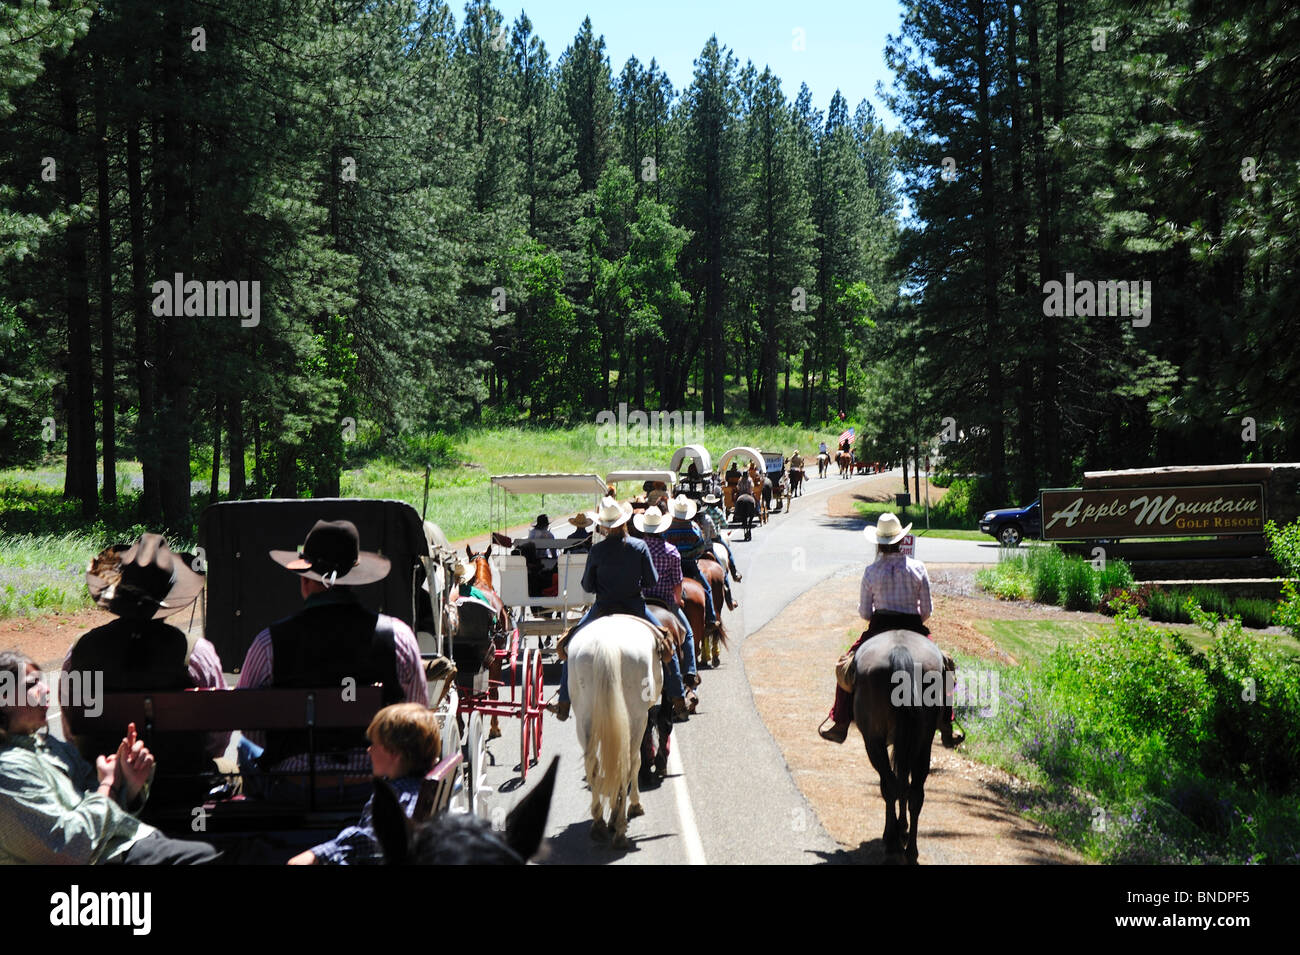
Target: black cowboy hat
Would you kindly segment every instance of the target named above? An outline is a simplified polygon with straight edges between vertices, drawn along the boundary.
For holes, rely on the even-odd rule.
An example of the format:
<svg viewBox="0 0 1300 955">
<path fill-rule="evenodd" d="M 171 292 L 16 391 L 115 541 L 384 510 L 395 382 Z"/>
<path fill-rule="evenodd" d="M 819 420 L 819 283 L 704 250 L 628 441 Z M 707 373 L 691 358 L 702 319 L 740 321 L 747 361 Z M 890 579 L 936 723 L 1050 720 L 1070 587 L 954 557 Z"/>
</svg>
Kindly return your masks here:
<svg viewBox="0 0 1300 955">
<path fill-rule="evenodd" d="M 350 520 L 317 521 L 298 551 L 274 550 L 269 552 L 271 558 L 282 566 L 300 575 L 330 585 L 360 585 L 382 580 L 388 575 L 391 565 L 389 559 L 378 554 L 361 551 L 359 547 L 359 536 L 356 526 Z"/>
<path fill-rule="evenodd" d="M 169 616 L 191 605 L 203 589 L 204 578 L 191 568 L 183 555 L 172 552 L 162 535 L 146 532 L 135 544 L 114 544 L 91 560 L 86 573 L 87 586 L 92 598 L 101 607 L 120 617 L 144 620 Z"/>
</svg>

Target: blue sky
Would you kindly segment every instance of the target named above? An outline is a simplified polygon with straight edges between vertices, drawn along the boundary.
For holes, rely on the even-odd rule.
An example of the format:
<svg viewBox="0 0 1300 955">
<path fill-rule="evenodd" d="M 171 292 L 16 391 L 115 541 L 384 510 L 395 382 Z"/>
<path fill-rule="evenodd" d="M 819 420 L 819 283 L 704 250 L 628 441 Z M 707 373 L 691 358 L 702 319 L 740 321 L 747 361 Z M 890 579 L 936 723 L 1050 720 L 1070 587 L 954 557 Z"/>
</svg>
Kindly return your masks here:
<svg viewBox="0 0 1300 955">
<path fill-rule="evenodd" d="M 524 2 L 499 0 L 494 4 L 511 25 L 524 9 L 555 62 L 570 43 L 586 15 L 591 17 L 596 34 L 603 35 L 615 77 L 631 55 L 646 65 L 653 56 L 679 91 L 691 82 L 694 60 L 711 34 L 716 33 L 720 42 L 732 49 L 741 65 L 751 59 L 760 71 L 766 64 L 779 76 L 788 99 L 793 100 L 802 81 L 809 85 L 815 108 L 825 111 L 837 87 L 853 109 L 862 98 L 869 100 L 888 129 L 899 125 L 875 93 L 878 80 L 889 87 L 893 79 L 882 58 L 887 33 L 899 31 L 902 13 L 898 0 L 860 0 L 856 2 L 791 2 L 787 0 L 540 0 Z M 803 30 L 804 50 L 795 50 L 796 29 Z M 464 13 L 453 8 L 459 23 Z"/>
</svg>

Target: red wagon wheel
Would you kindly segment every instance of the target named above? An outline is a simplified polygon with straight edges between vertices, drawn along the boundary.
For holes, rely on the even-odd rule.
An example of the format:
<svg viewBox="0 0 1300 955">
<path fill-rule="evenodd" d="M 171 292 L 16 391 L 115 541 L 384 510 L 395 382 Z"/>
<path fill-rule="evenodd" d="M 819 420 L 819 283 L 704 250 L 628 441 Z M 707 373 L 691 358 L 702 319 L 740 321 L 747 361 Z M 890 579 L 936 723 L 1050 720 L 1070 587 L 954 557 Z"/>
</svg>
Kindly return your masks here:
<svg viewBox="0 0 1300 955">
<path fill-rule="evenodd" d="M 542 702 L 545 694 L 544 679 L 544 669 L 539 653 L 535 663 L 534 686 L 534 712 L 530 714 L 533 724 L 533 757 L 540 761 L 542 742 L 544 706 Z"/>
<path fill-rule="evenodd" d="M 532 673 L 538 653 L 530 649 L 526 649 L 523 654 L 521 688 L 518 712 L 520 723 L 520 768 L 522 780 L 526 781 L 529 763 L 530 735 L 528 722 L 530 713 L 534 707 L 533 682 Z"/>
</svg>

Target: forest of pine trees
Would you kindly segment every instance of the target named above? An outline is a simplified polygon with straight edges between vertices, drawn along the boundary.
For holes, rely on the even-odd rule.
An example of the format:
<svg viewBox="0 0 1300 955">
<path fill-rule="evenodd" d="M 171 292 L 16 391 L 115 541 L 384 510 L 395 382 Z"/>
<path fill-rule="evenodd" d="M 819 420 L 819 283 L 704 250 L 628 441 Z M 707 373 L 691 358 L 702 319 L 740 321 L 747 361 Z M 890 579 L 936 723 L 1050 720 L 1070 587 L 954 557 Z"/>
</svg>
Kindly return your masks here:
<svg viewBox="0 0 1300 955">
<path fill-rule="evenodd" d="M 717 37 L 702 37 L 692 76 L 668 77 L 655 60 L 612 65 L 590 18 L 563 51 L 548 50 L 525 15 L 510 23 L 486 1 L 456 11 L 440 1 L 26 1 L 4 5 L 0 31 L 0 467 L 28 464 L 54 449 L 66 456 L 65 492 L 89 515 L 116 495 L 118 461 L 142 462 L 141 520 L 177 529 L 191 524 L 191 460 L 203 455 L 234 497 L 337 495 L 348 419 L 383 444 L 468 423 L 577 423 L 618 404 L 818 424 L 844 410 L 882 460 L 925 447 L 951 423 L 959 439 L 942 446 L 950 467 L 982 474 L 991 503 L 1074 482 L 1084 468 L 1295 458 L 1300 350 L 1295 349 L 1300 249 L 1300 8 L 1279 1 L 913 0 L 884 54 L 898 79 L 885 95 L 904 128 L 887 132 L 867 101 L 854 106 L 836 92 L 827 109 Z M 1046 316 L 1044 287 L 1069 275 L 1088 282 L 1150 282 L 1149 325 L 1074 309 Z M 203 311 L 159 314 L 155 282 L 258 284 L 257 323 Z"/>
</svg>

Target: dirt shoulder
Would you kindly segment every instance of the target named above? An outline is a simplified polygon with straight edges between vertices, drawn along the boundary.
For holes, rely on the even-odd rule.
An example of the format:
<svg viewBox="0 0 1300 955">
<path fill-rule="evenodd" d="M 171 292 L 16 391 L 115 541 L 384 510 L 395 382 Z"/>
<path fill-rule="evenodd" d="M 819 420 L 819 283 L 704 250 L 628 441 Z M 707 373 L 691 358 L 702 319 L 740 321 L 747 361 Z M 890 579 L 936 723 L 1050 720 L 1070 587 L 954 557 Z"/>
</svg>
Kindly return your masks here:
<svg viewBox="0 0 1300 955">
<path fill-rule="evenodd" d="M 780 748 L 794 779 L 825 827 L 853 862 L 880 863 L 885 860 L 881 838 L 884 822 L 884 804 L 879 795 L 879 778 L 868 761 L 860 734 L 853 728 L 846 743 L 840 746 L 821 740 L 815 731 L 829 710 L 834 695 L 833 663 L 863 627 L 856 614 L 858 576 L 836 576 L 803 594 L 760 631 L 746 639 L 743 650 L 745 666 L 760 715 Z M 1023 786 L 1014 776 L 971 761 L 941 746 L 936 735 L 918 842 L 921 864 L 1080 864 L 1086 861 L 1034 824 L 1018 815 L 1013 796 Z M 941 647 L 992 658 L 1009 659 L 968 622 L 982 617 L 1035 616 L 1021 607 L 968 597 L 937 594 L 930 625 Z"/>
</svg>

